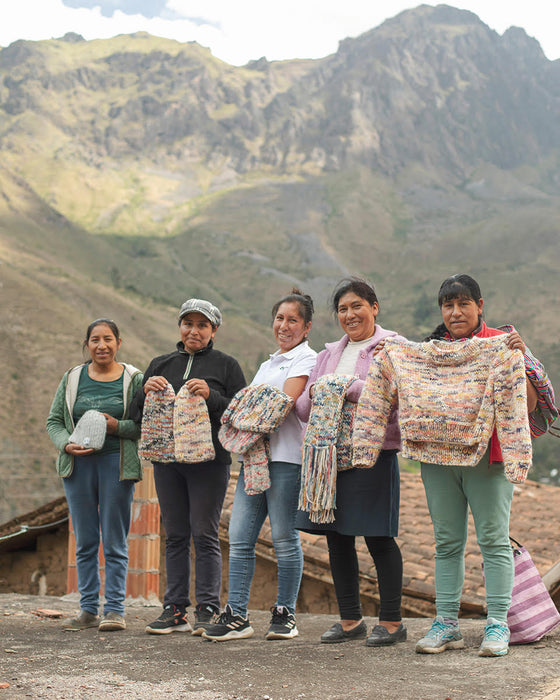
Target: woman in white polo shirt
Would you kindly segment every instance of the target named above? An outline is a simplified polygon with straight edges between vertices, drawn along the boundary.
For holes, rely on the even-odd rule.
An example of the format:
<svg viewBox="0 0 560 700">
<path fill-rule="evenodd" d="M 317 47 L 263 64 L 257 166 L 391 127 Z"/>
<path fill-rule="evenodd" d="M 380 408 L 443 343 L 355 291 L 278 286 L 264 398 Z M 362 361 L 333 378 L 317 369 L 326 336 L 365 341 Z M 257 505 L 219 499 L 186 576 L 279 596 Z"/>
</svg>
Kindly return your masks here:
<svg viewBox="0 0 560 700">
<path fill-rule="evenodd" d="M 269 473 L 271 485 L 266 491 L 251 496 L 245 492 L 243 468 L 238 479 L 229 528 L 229 586 L 228 603 L 218 622 L 204 632 L 205 638 L 219 641 L 252 637 L 254 631 L 246 615 L 255 564 L 255 545 L 266 516 L 269 516 L 278 568 L 278 593 L 266 639 L 294 638 L 298 633 L 295 621 L 295 607 L 303 569 L 303 558 L 299 535 L 295 525 L 300 482 L 302 434 L 303 424 L 292 410 L 277 431 L 269 435 Z M 272 310 L 272 328 L 279 348 L 259 369 L 251 385 L 270 384 L 296 400 L 303 390 L 316 359 L 316 352 L 309 347 L 307 340 L 313 313 L 313 303 L 311 297 L 294 288 L 291 293 L 276 303 Z"/>
</svg>

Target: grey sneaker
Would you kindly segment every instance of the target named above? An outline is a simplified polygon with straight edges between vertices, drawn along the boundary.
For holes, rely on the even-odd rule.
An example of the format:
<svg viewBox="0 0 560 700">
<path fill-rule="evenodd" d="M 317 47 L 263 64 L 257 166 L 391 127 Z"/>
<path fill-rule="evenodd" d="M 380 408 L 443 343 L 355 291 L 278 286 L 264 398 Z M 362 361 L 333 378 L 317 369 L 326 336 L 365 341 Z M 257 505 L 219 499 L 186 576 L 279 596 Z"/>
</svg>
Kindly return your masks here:
<svg viewBox="0 0 560 700">
<path fill-rule="evenodd" d="M 64 630 L 75 631 L 91 628 L 98 627 L 99 623 L 99 616 L 92 613 L 86 610 L 81 610 L 79 614 L 74 618 L 70 618 L 64 621 Z"/>
<path fill-rule="evenodd" d="M 448 649 L 460 649 L 464 648 L 464 641 L 458 625 L 454 625 L 446 622 L 442 616 L 437 616 L 434 620 L 431 627 L 426 636 L 419 640 L 416 645 L 415 650 L 418 653 L 440 653 Z"/>
<path fill-rule="evenodd" d="M 484 633 L 484 637 L 478 653 L 479 656 L 503 656 L 507 654 L 509 647 L 510 631 L 506 623 L 493 618 L 488 618 Z"/>
<path fill-rule="evenodd" d="M 101 619 L 98 627 L 99 631 L 115 631 L 122 630 L 126 629 L 126 624 L 125 620 L 123 616 L 115 612 L 107 612 Z"/>
</svg>

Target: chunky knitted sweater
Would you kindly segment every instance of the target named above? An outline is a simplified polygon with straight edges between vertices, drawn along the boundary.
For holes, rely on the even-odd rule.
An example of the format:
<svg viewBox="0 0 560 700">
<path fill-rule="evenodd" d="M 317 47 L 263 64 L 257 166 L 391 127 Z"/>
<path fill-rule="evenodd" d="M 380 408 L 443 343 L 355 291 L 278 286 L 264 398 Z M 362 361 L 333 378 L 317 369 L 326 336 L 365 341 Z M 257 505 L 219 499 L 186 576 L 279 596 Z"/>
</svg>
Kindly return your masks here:
<svg viewBox="0 0 560 700">
<path fill-rule="evenodd" d="M 414 460 L 443 465 L 475 466 L 486 451 L 494 426 L 501 446 L 506 477 L 514 483 L 523 482 L 531 465 L 532 451 L 527 412 L 526 384 L 523 355 L 508 348 L 503 335 L 490 338 L 476 338 L 460 343 L 433 340 L 425 344 L 389 338 L 381 352 L 373 359 L 358 406 L 354 427 L 354 466 L 370 465 L 375 462 L 382 445 L 391 409 L 398 403 L 403 456 Z"/>
</svg>

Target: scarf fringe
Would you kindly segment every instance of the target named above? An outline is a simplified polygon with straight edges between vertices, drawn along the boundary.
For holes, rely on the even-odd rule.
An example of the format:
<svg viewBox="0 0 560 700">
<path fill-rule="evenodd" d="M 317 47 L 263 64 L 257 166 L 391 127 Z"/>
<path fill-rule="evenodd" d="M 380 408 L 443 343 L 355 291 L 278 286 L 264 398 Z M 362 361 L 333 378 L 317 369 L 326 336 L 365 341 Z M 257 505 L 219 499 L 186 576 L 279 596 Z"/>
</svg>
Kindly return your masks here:
<svg viewBox="0 0 560 700">
<path fill-rule="evenodd" d="M 302 472 L 298 508 L 303 511 L 308 513 L 312 523 L 332 523 L 335 519 L 334 512 L 336 505 L 337 452 L 335 445 L 319 446 L 308 445 L 304 444 L 302 451 Z"/>
</svg>

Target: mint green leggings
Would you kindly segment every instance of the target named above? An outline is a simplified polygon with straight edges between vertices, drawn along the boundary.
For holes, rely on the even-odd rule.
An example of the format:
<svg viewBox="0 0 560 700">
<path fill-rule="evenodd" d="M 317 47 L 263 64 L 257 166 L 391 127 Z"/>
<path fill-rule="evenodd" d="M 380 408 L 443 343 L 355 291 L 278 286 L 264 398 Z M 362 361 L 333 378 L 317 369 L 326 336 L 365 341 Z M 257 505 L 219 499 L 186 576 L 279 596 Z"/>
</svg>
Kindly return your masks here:
<svg viewBox="0 0 560 700">
<path fill-rule="evenodd" d="M 464 554 L 467 536 L 469 506 L 473 515 L 478 545 L 483 556 L 488 616 L 506 622 L 513 584 L 514 567 L 509 538 L 509 516 L 514 487 L 505 477 L 502 463 L 489 464 L 489 451 L 475 467 L 447 466 L 422 463 L 421 472 L 436 540 L 435 573 L 437 615 L 454 619 L 458 617 L 465 570 Z"/>
</svg>

